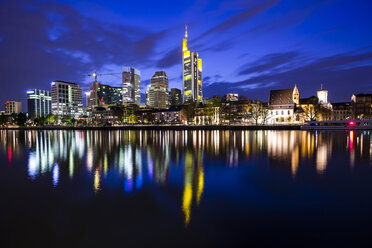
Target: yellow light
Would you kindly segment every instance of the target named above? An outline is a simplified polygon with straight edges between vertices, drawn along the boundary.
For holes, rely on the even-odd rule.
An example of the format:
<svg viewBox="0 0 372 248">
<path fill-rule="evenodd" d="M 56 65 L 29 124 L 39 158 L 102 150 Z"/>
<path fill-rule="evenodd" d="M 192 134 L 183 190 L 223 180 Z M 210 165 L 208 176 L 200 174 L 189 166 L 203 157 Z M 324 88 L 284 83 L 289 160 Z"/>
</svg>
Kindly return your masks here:
<svg viewBox="0 0 372 248">
<path fill-rule="evenodd" d="M 202 71 L 202 59 L 200 58 L 198 58 L 198 67 L 199 71 Z"/>
<path fill-rule="evenodd" d="M 186 90 L 184 94 L 187 96 L 191 94 L 191 90 L 187 90 L 187 92 Z"/>
<path fill-rule="evenodd" d="M 181 50 L 186 51 L 188 50 L 187 45 L 187 39 L 183 39 L 183 49 Z"/>
<path fill-rule="evenodd" d="M 190 75 L 186 75 L 185 77 L 185 81 L 190 80 L 191 80 L 192 76 Z"/>
<path fill-rule="evenodd" d="M 190 56 L 190 51 L 189 50 L 185 50 L 183 51 L 184 59 L 191 57 Z"/>
</svg>

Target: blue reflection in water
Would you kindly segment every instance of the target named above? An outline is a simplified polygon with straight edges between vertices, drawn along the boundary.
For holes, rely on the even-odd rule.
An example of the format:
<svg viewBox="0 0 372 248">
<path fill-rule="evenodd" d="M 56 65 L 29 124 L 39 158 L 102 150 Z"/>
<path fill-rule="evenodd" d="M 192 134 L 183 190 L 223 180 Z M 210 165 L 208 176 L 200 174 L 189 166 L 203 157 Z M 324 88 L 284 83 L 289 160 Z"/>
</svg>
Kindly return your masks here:
<svg viewBox="0 0 372 248">
<path fill-rule="evenodd" d="M 52 174 L 53 181 L 53 185 L 55 188 L 58 184 L 59 178 L 59 167 L 58 163 L 55 163 L 53 169 L 53 176 Z"/>
<path fill-rule="evenodd" d="M 211 203 L 210 196 L 220 197 L 232 204 L 243 204 L 252 195 L 250 203 L 254 207 L 259 202 L 268 209 L 274 206 L 275 199 L 285 199 L 277 192 L 288 191 L 294 195 L 302 189 L 293 188 L 292 184 L 299 182 L 305 184 L 315 192 L 328 183 L 327 176 L 331 175 L 340 181 L 354 177 L 350 171 L 345 172 L 342 167 L 351 168 L 355 171 L 367 164 L 371 165 L 372 151 L 372 139 L 370 133 L 353 131 L 348 132 L 296 131 L 191 131 L 112 131 L 108 132 L 90 131 L 58 131 L 42 132 L 30 131 L 24 136 L 25 147 L 16 142 L 17 133 L 1 132 L 1 147 L 6 157 L 10 150 L 15 159 L 19 154 L 26 151 L 27 164 L 26 173 L 33 182 L 43 177 L 47 177 L 47 182 L 53 181 L 53 186 L 63 190 L 68 185 L 78 192 L 98 198 L 113 189 L 118 190 L 121 197 L 125 198 L 131 193 L 133 197 L 158 188 L 163 194 L 160 198 L 175 203 L 177 212 L 182 218 L 184 226 L 191 226 L 200 208 Z M 323 184 L 317 185 L 317 180 L 324 180 Z M 307 195 L 308 191 L 303 190 L 303 195 Z"/>
</svg>

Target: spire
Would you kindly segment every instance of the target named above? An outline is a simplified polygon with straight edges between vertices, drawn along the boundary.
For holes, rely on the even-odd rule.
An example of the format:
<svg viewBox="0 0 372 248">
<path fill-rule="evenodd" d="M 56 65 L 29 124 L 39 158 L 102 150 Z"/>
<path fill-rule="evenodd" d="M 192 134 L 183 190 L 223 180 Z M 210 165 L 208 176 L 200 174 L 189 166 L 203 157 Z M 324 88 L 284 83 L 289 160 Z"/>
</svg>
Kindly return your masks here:
<svg viewBox="0 0 372 248">
<path fill-rule="evenodd" d="M 323 90 L 323 84 L 321 84 L 321 90 Z"/>
<path fill-rule="evenodd" d="M 187 40 L 187 25 L 185 25 L 185 37 Z"/>
</svg>

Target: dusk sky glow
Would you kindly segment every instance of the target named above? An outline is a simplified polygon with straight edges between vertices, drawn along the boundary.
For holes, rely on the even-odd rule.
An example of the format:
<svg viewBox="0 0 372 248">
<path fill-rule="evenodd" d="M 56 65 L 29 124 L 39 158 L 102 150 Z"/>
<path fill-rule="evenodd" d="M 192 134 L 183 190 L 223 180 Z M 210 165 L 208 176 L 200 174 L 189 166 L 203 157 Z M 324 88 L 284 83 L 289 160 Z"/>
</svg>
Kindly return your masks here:
<svg viewBox="0 0 372 248">
<path fill-rule="evenodd" d="M 191 1 L 126 1 L 114 0 L 72 1 L 0 0 L 0 67 L 3 88 L 0 92 L 0 101 L 15 100 L 26 102 L 26 91 L 33 88 L 50 90 L 50 82 L 57 80 L 77 82 L 86 92 L 92 79 L 87 77 L 95 68 L 98 73 L 120 73 L 124 65 L 134 66 L 141 71 L 142 94 L 155 71 L 164 69 L 169 77 L 170 87 L 182 88 L 181 47 L 185 24 L 188 24 L 189 50 L 198 52 L 203 61 L 204 95 L 208 97 L 233 92 L 255 99 L 268 100 L 270 89 L 293 88 L 294 84 L 298 85 L 301 98 L 315 95 L 321 84 L 329 91 L 330 102 L 349 101 L 352 94 L 361 93 L 372 93 L 372 1 L 358 0 L 325 1 L 321 0 L 309 1 L 248 0 L 216 1 L 199 0 Z M 121 87 L 120 75 L 97 78 L 103 83 Z"/>
</svg>

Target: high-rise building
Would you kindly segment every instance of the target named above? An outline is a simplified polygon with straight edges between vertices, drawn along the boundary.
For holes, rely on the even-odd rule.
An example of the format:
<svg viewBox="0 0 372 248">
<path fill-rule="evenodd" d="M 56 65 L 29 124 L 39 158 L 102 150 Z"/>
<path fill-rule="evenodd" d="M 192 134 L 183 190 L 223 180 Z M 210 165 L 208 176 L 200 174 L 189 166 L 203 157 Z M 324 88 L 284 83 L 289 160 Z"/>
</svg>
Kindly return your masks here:
<svg viewBox="0 0 372 248">
<path fill-rule="evenodd" d="M 134 67 L 124 66 L 122 74 L 122 78 L 123 98 L 123 103 L 125 104 L 130 103 L 134 103 L 138 105 L 142 104 L 141 103 L 140 86 L 140 71 Z"/>
<path fill-rule="evenodd" d="M 172 88 L 170 91 L 169 103 L 172 107 L 181 105 L 182 103 L 182 101 L 181 90 L 180 90 L 176 88 Z"/>
<path fill-rule="evenodd" d="M 32 119 L 39 117 L 46 116 L 51 113 L 51 96 L 49 91 L 43 90 L 33 89 L 27 91 L 28 116 Z"/>
<path fill-rule="evenodd" d="M 168 78 L 165 72 L 166 71 L 158 71 L 152 76 L 151 81 L 152 82 L 148 85 L 146 95 L 146 105 L 151 107 L 164 109 L 167 107 L 168 103 Z"/>
<path fill-rule="evenodd" d="M 226 96 L 226 101 L 238 101 L 239 99 L 239 94 L 235 93 L 228 93 Z"/>
<path fill-rule="evenodd" d="M 197 52 L 190 52 L 187 47 L 187 25 L 186 28 L 185 37 L 183 40 L 182 53 L 183 51 L 183 59 L 182 63 L 183 67 L 183 102 L 186 103 L 192 101 L 198 102 L 202 102 L 203 94 L 202 70 L 202 60 L 199 56 Z"/>
<path fill-rule="evenodd" d="M 68 115 L 75 119 L 79 117 L 83 114 L 82 105 L 82 91 L 78 84 L 70 82 L 60 81 L 55 81 L 51 83 L 52 110 L 52 113 L 59 116 Z"/>
<path fill-rule="evenodd" d="M 5 114 L 17 114 L 21 112 L 22 112 L 22 103 L 17 101 L 6 101 L 5 104 Z"/>
<path fill-rule="evenodd" d="M 89 93 L 87 93 L 87 106 L 106 105 L 118 104 L 122 104 L 123 99 L 123 95 L 122 92 L 123 88 L 121 87 L 114 87 L 96 82 L 94 82 L 90 89 Z"/>
</svg>

